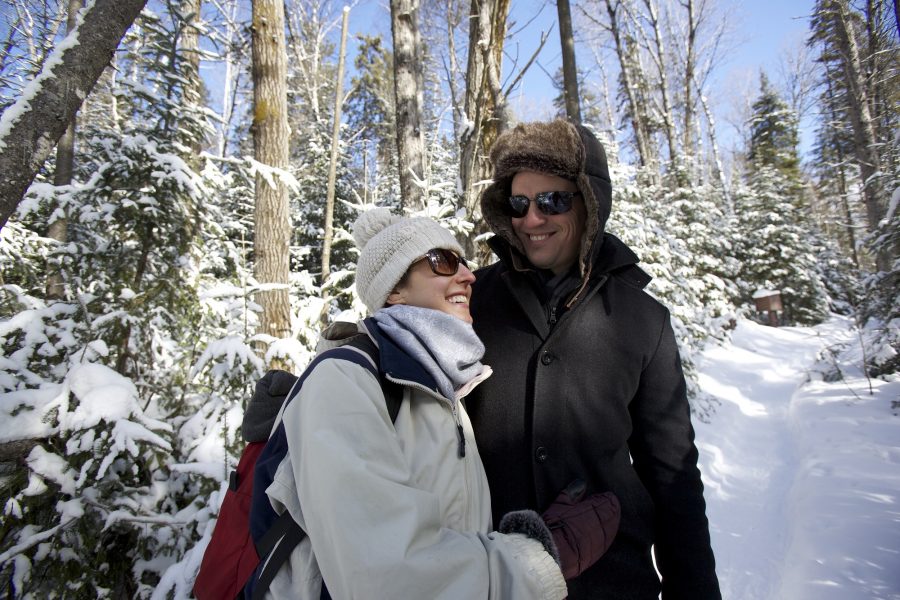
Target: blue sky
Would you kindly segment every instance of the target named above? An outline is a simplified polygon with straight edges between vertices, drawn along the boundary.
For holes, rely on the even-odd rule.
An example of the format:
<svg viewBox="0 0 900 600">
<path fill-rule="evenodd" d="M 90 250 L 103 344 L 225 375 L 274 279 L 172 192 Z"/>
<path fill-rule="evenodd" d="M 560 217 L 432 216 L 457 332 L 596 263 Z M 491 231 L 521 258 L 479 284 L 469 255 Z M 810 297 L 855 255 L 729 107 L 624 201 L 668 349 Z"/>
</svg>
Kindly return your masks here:
<svg viewBox="0 0 900 600">
<path fill-rule="evenodd" d="M 776 76 L 780 53 L 791 44 L 802 43 L 808 31 L 808 17 L 815 0 L 760 0 L 753 2 L 734 0 L 710 1 L 718 7 L 719 14 L 726 14 L 732 30 L 728 36 L 728 48 L 722 55 L 714 74 L 714 82 L 709 91 L 723 146 L 734 143 L 735 130 L 727 121 L 734 120 L 740 95 L 747 93 L 754 97 L 758 90 L 760 69 L 764 69 L 773 80 Z M 536 45 L 541 33 L 553 25 L 553 30 L 538 61 L 543 68 L 532 67 L 523 80 L 519 99 L 512 104 L 525 113 L 532 111 L 535 119 L 549 116 L 551 100 L 556 94 L 546 73 L 553 73 L 561 62 L 555 3 L 542 0 L 516 0 L 513 4 L 513 18 L 524 22 L 537 14 L 525 34 L 508 44 L 507 49 L 514 52 L 516 42 L 520 44 L 521 63 L 531 55 L 531 46 L 525 46 L 530 39 Z M 576 60 L 583 65 L 591 58 L 592 49 L 580 43 L 576 48 Z M 615 94 L 615 81 L 610 81 L 611 93 Z M 802 139 L 803 147 L 812 140 Z"/>
<path fill-rule="evenodd" d="M 777 79 L 779 55 L 790 45 L 802 43 L 808 32 L 808 18 L 815 0 L 709 0 L 709 4 L 717 6 L 717 13 L 726 15 L 731 26 L 727 50 L 722 53 L 709 93 L 711 102 L 714 106 L 721 146 L 725 152 L 738 144 L 735 127 L 729 123 L 737 120 L 737 107 L 742 96 L 754 97 L 758 90 L 760 69 L 766 70 L 772 80 Z M 541 32 L 553 29 L 537 61 L 526 74 L 519 89 L 511 98 L 511 105 L 518 116 L 526 120 L 546 118 L 552 115 L 552 98 L 557 94 L 550 82 L 550 75 L 555 72 L 561 62 L 555 2 L 548 0 L 513 0 L 510 19 L 528 26 L 506 44 L 506 54 L 517 55 L 519 64 L 524 64 L 536 48 Z M 354 33 L 380 33 L 390 40 L 390 25 L 386 0 L 361 0 L 350 13 L 349 31 L 351 40 Z M 575 48 L 579 65 L 586 64 L 591 57 L 592 49 L 580 44 Z M 801 130 L 801 149 L 808 148 L 812 141 L 811 133 Z M 503 72 L 507 78 L 513 67 L 507 63 Z M 571 0 L 574 12 L 577 0 Z M 522 26 L 510 28 L 516 32 Z"/>
</svg>

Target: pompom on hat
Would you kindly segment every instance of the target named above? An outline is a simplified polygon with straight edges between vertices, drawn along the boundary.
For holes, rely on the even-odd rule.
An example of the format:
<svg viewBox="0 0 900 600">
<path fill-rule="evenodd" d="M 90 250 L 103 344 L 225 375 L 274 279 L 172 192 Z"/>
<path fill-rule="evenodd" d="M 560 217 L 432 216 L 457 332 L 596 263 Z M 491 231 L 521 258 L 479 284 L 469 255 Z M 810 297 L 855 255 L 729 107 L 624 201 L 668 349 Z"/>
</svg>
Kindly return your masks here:
<svg viewBox="0 0 900 600">
<path fill-rule="evenodd" d="M 464 251 L 451 232 L 431 219 L 423 217 L 406 217 L 392 213 L 390 209 L 382 207 L 363 212 L 352 225 L 352 235 L 360 252 L 356 274 L 356 290 L 370 313 L 374 313 L 385 305 L 387 298 L 412 264 L 424 257 L 429 250 L 436 248 L 449 249 L 462 256 Z"/>
</svg>

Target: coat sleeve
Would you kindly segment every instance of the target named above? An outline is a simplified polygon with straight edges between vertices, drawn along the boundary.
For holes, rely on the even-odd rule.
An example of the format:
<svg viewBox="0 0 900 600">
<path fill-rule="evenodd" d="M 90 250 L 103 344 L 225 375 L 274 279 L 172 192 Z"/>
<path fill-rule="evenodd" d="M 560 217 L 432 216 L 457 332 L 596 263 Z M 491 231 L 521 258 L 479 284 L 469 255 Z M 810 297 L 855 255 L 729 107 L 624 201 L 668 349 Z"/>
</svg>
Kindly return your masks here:
<svg viewBox="0 0 900 600">
<path fill-rule="evenodd" d="M 710 540 L 701 478 L 697 463 L 698 457 L 679 353 L 667 310 L 656 350 L 643 370 L 637 393 L 631 405 L 634 428 L 629 444 L 636 470 L 652 497 L 655 505 L 655 550 L 657 565 L 662 577 L 662 600 L 685 599 L 710 600 L 721 599 Z"/>
<path fill-rule="evenodd" d="M 290 459 L 301 515 L 295 516 L 308 534 L 318 566 L 333 598 L 468 598 L 517 599 L 564 598 L 567 590 L 559 568 L 539 542 L 518 534 L 505 535 L 496 532 L 456 531 L 441 526 L 441 500 L 434 493 L 416 487 L 376 378 L 368 371 L 345 360 L 327 360 L 319 364 L 284 413 Z"/>
</svg>

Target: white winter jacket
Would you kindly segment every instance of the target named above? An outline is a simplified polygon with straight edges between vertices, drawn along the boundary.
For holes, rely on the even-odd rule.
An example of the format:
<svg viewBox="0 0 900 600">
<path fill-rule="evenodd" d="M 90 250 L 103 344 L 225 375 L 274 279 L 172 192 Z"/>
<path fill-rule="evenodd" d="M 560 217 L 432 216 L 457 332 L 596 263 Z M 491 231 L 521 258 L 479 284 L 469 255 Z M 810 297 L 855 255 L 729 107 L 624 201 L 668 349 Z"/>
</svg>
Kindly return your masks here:
<svg viewBox="0 0 900 600">
<path fill-rule="evenodd" d="M 282 414 L 289 449 L 266 492 L 276 513 L 287 510 L 307 534 L 275 577 L 266 598 L 319 599 L 323 578 L 333 599 L 499 599 L 520 600 L 565 598 L 566 588 L 560 569 L 539 542 L 523 535 L 492 532 L 489 490 L 468 416 L 459 399 L 490 374 L 489 368 L 469 384 L 451 401 L 418 381 L 401 379 L 397 373 L 409 373 L 412 359 L 383 335 L 372 320 L 365 322 L 380 352 L 381 367 L 390 379 L 404 384 L 403 400 L 395 422 L 391 422 L 379 381 L 368 369 L 343 359 L 321 360 Z M 464 437 L 465 456 L 459 457 L 458 425 Z"/>
</svg>

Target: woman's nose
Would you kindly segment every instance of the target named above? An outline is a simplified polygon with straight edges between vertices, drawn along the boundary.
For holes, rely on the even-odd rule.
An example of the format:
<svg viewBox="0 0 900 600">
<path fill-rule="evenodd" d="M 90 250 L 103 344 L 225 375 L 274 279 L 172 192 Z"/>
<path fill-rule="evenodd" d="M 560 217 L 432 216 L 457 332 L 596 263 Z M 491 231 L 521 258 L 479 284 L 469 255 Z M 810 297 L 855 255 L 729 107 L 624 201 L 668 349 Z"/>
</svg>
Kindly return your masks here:
<svg viewBox="0 0 900 600">
<path fill-rule="evenodd" d="M 457 272 L 456 276 L 458 281 L 460 282 L 473 283 L 476 279 L 475 275 L 472 272 L 466 265 L 460 263 Z"/>
</svg>

